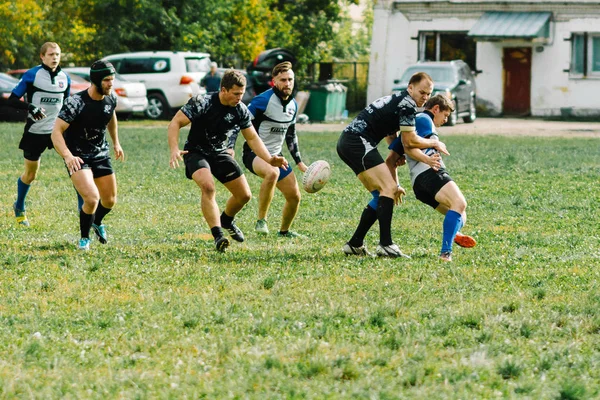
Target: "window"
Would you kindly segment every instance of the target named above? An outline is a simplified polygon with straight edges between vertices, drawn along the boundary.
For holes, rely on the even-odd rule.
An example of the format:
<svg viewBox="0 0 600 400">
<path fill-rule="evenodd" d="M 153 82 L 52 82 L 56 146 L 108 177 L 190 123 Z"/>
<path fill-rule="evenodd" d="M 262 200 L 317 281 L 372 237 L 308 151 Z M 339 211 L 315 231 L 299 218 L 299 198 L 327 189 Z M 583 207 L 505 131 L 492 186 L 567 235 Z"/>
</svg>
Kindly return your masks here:
<svg viewBox="0 0 600 400">
<path fill-rule="evenodd" d="M 574 33 L 571 37 L 571 64 L 570 71 L 571 75 L 584 77 L 591 76 L 600 77 L 600 33 L 586 33 Z"/>
<path fill-rule="evenodd" d="M 124 74 L 151 73 L 164 73 L 170 71 L 170 64 L 169 59 L 163 58 L 125 58 L 120 64 L 119 73 Z"/>
<path fill-rule="evenodd" d="M 467 32 L 419 32 L 419 50 L 418 61 L 440 61 L 463 60 L 470 66 L 472 70 L 476 70 L 476 44 L 473 38 L 467 36 Z"/>
</svg>

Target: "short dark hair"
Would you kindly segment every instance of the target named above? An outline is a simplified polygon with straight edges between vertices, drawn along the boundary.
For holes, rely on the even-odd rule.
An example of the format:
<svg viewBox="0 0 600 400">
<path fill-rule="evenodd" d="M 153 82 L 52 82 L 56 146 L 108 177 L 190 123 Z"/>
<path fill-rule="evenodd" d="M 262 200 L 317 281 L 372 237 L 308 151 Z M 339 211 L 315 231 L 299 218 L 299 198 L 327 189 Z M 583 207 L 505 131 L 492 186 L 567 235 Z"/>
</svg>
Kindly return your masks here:
<svg viewBox="0 0 600 400">
<path fill-rule="evenodd" d="M 435 106 L 438 105 L 441 112 L 447 111 L 454 112 L 454 106 L 452 100 L 447 96 L 443 94 L 439 93 L 429 99 L 423 107 L 427 110 L 431 109 Z"/>
<path fill-rule="evenodd" d="M 427 73 L 423 72 L 419 72 L 412 75 L 409 81 L 408 85 L 418 84 L 423 80 L 425 79 L 433 83 L 433 79 Z"/>
<path fill-rule="evenodd" d="M 291 62 L 287 61 L 280 63 L 275 66 L 272 71 L 272 76 L 273 78 L 280 74 L 281 73 L 286 72 L 292 70 L 292 66 Z"/>
<path fill-rule="evenodd" d="M 221 87 L 228 90 L 232 89 L 234 85 L 242 87 L 246 86 L 246 79 L 242 72 L 232 69 L 228 69 L 230 70 L 225 71 L 221 80 Z"/>
</svg>

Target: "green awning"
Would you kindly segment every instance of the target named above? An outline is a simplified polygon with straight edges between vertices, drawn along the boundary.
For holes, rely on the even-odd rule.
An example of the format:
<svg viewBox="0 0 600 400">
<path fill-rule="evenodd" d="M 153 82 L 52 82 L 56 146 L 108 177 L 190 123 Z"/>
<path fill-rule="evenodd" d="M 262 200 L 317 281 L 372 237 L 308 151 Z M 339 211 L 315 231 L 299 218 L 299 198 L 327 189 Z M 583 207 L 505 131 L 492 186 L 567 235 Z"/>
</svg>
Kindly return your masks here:
<svg viewBox="0 0 600 400">
<path fill-rule="evenodd" d="M 549 22 L 552 16 L 552 12 L 492 12 L 485 12 L 467 34 L 477 40 L 490 40 L 511 39 L 515 38 L 536 40 L 549 38 L 550 31 Z"/>
</svg>

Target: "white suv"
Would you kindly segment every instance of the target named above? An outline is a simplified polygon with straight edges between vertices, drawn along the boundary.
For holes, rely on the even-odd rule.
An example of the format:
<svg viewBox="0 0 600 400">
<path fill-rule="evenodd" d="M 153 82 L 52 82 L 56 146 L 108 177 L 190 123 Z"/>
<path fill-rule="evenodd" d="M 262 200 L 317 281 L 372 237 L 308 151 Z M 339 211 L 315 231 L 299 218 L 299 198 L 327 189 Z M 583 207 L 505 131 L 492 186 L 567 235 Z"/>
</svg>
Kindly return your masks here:
<svg viewBox="0 0 600 400">
<path fill-rule="evenodd" d="M 210 54 L 193 52 L 147 51 L 109 55 L 103 58 L 113 64 L 117 72 L 130 80 L 143 82 L 147 87 L 148 106 L 145 112 L 146 116 L 151 119 L 169 118 L 172 111 L 178 109 L 188 101 L 191 97 L 205 90 L 198 85 L 200 81 L 210 70 Z"/>
</svg>

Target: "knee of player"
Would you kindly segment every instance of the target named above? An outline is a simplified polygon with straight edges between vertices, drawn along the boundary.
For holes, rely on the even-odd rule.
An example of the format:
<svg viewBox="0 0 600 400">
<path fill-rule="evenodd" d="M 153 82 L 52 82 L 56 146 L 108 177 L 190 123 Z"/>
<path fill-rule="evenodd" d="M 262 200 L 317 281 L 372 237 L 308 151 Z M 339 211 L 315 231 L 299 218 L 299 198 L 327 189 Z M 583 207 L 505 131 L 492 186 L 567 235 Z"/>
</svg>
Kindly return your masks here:
<svg viewBox="0 0 600 400">
<path fill-rule="evenodd" d="M 279 168 L 270 168 L 268 172 L 265 174 L 265 178 L 263 178 L 267 181 L 275 183 L 278 179 L 280 174 L 280 172 Z"/>
<path fill-rule="evenodd" d="M 22 181 L 25 183 L 29 184 L 36 179 L 37 175 L 37 171 L 25 171 L 22 176 L 21 182 Z"/>
<path fill-rule="evenodd" d="M 463 213 L 465 212 L 467 207 L 467 203 L 465 199 L 462 197 L 459 198 L 454 200 L 451 208 L 462 214 Z"/>
<path fill-rule="evenodd" d="M 203 182 L 199 184 L 200 189 L 203 195 L 206 196 L 214 196 L 216 192 L 215 184 L 211 181 L 206 181 L 208 182 Z"/>
<path fill-rule="evenodd" d="M 98 204 L 100 200 L 98 193 L 97 193 L 91 192 L 93 193 L 87 193 L 80 196 L 83 198 L 84 204 L 91 205 L 95 208 Z"/>
<path fill-rule="evenodd" d="M 112 208 L 116 205 L 117 201 L 117 196 L 115 195 L 102 199 L 102 205 L 107 208 Z"/>
<path fill-rule="evenodd" d="M 251 200 L 252 196 L 251 192 L 249 191 L 247 191 L 237 196 L 237 199 L 240 203 L 245 204 L 249 202 Z"/>
</svg>

